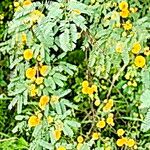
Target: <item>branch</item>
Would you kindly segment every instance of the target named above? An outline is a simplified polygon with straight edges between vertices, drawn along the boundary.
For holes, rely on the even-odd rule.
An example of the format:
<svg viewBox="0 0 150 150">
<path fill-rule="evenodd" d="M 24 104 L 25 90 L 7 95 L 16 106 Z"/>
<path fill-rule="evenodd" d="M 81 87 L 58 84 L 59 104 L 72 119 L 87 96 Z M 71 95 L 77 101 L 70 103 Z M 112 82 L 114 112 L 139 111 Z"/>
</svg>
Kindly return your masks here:
<svg viewBox="0 0 150 150">
<path fill-rule="evenodd" d="M 119 77 L 121 73 L 121 71 L 122 73 L 127 65 L 125 63 L 120 70 L 119 70 L 117 74 L 113 76 L 113 79 L 110 87 L 107 95 L 107 99 L 108 99 L 111 93 L 111 92 L 116 80 L 118 80 Z"/>
</svg>

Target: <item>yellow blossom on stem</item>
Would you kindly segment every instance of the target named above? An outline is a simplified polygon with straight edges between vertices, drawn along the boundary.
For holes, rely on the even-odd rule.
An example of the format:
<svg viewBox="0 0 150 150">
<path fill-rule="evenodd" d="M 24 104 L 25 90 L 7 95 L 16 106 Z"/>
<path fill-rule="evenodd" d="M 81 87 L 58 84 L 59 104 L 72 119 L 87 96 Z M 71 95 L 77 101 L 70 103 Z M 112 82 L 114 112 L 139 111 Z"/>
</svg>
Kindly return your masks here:
<svg viewBox="0 0 150 150">
<path fill-rule="evenodd" d="M 42 77 L 37 77 L 35 81 L 36 84 L 39 85 L 43 83 L 44 78 Z"/>
<path fill-rule="evenodd" d="M 127 18 L 129 15 L 129 10 L 128 9 L 124 9 L 120 12 L 120 16 L 123 18 Z"/>
<path fill-rule="evenodd" d="M 77 146 L 77 150 L 81 150 L 81 147 L 84 145 L 82 143 L 78 143 Z"/>
<path fill-rule="evenodd" d="M 33 115 L 32 117 L 31 115 L 28 121 L 28 125 L 31 127 L 33 127 L 39 125 L 40 121 L 40 120 L 37 116 Z"/>
<path fill-rule="evenodd" d="M 50 101 L 51 104 L 54 104 L 58 102 L 59 98 L 59 96 L 53 95 L 52 94 Z"/>
<path fill-rule="evenodd" d="M 139 42 L 135 42 L 137 43 L 134 43 L 132 49 L 132 53 L 137 54 L 138 54 L 141 48 L 141 46 Z"/>
<path fill-rule="evenodd" d="M 112 117 L 108 117 L 106 120 L 107 124 L 112 125 L 110 126 L 114 126 L 114 122 Z"/>
<path fill-rule="evenodd" d="M 59 130 L 54 130 L 54 137 L 57 142 L 61 137 L 61 131 Z"/>
<path fill-rule="evenodd" d="M 22 33 L 21 38 L 23 44 L 25 44 L 27 42 L 27 38 L 25 33 Z"/>
<path fill-rule="evenodd" d="M 95 131 L 92 135 L 92 139 L 94 140 L 98 140 L 100 136 L 100 134 L 96 132 Z"/>
<path fill-rule="evenodd" d="M 67 149 L 63 146 L 60 146 L 56 149 L 59 150 L 65 150 Z"/>
<path fill-rule="evenodd" d="M 97 87 L 95 84 L 93 85 L 92 86 L 91 88 L 93 89 L 93 92 L 97 92 Z"/>
<path fill-rule="evenodd" d="M 89 82 L 86 80 L 82 82 L 82 87 L 88 87 L 89 86 Z"/>
<path fill-rule="evenodd" d="M 43 111 L 45 107 L 48 103 L 49 101 L 49 96 L 44 95 L 44 96 L 41 97 L 39 102 L 39 106 Z"/>
<path fill-rule="evenodd" d="M 116 52 L 121 53 L 122 53 L 123 49 L 123 44 L 119 42 L 118 42 L 116 46 L 116 50 L 115 48 Z"/>
<path fill-rule="evenodd" d="M 97 121 L 99 122 L 95 125 L 99 128 L 104 128 L 106 124 L 104 120 L 100 120 L 102 121 Z"/>
<path fill-rule="evenodd" d="M 117 135 L 120 136 L 121 136 L 126 132 L 122 129 L 118 129 L 117 131 Z"/>
<path fill-rule="evenodd" d="M 30 15 L 31 20 L 33 23 L 38 21 L 38 20 L 42 19 L 43 16 L 44 18 L 44 15 L 41 11 L 37 10 L 33 10 Z"/>
<path fill-rule="evenodd" d="M 116 143 L 118 147 L 122 147 L 124 144 L 124 140 L 122 139 L 118 139 Z"/>
<path fill-rule="evenodd" d="M 84 140 L 82 136 L 78 136 L 77 138 L 77 142 L 80 143 L 82 143 Z"/>
<path fill-rule="evenodd" d="M 127 9 L 128 9 L 128 3 L 125 1 L 121 1 L 123 2 L 119 3 L 119 8 L 120 10 Z"/>
<path fill-rule="evenodd" d="M 26 49 L 23 54 L 25 59 L 28 60 L 32 59 L 33 55 L 33 53 L 31 49 Z"/>
<path fill-rule="evenodd" d="M 14 2 L 14 7 L 19 7 L 20 3 L 19 5 L 19 2 Z"/>
<path fill-rule="evenodd" d="M 35 77 L 36 73 L 36 69 L 34 68 L 28 68 L 26 71 L 26 77 L 29 79 L 33 79 L 31 78 Z"/>
<path fill-rule="evenodd" d="M 131 25 L 130 21 L 126 21 L 126 23 L 122 24 L 124 29 L 127 30 L 133 29 L 132 28 L 132 23 Z"/>
<path fill-rule="evenodd" d="M 40 70 L 40 74 L 43 76 L 46 76 L 48 73 L 48 66 L 46 65 L 42 65 L 44 66 L 41 66 Z"/>
<path fill-rule="evenodd" d="M 95 106 L 99 106 L 100 104 L 100 100 L 98 98 L 94 103 Z"/>
<path fill-rule="evenodd" d="M 143 68 L 145 65 L 146 61 L 144 57 L 140 55 L 138 57 L 137 55 L 134 61 L 135 65 L 138 67 Z"/>
<path fill-rule="evenodd" d="M 30 6 L 32 4 L 31 0 L 26 0 L 23 2 L 23 6 Z"/>
<path fill-rule="evenodd" d="M 52 123 L 54 119 L 52 118 L 54 117 L 49 116 L 47 117 L 47 121 L 50 125 Z"/>
<path fill-rule="evenodd" d="M 132 139 L 128 139 L 127 144 L 128 147 L 133 147 L 135 145 L 135 141 Z"/>
<path fill-rule="evenodd" d="M 92 87 L 87 87 L 87 94 L 92 95 L 94 91 Z"/>
<path fill-rule="evenodd" d="M 150 54 L 150 52 L 149 47 L 145 47 L 144 50 L 144 55 L 149 56 Z"/>
</svg>

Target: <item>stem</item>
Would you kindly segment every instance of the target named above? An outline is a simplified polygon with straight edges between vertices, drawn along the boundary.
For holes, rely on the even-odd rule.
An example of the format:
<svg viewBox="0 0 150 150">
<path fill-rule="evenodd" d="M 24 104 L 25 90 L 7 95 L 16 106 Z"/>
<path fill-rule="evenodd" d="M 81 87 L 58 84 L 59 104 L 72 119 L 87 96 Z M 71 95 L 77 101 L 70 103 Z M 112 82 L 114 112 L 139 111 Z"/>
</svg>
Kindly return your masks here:
<svg viewBox="0 0 150 150">
<path fill-rule="evenodd" d="M 111 93 L 111 92 L 116 80 L 118 80 L 118 79 L 120 75 L 122 71 L 123 72 L 126 66 L 126 64 L 124 64 L 122 68 L 119 70 L 117 74 L 113 76 L 113 79 L 110 87 L 107 95 L 107 99 L 108 99 Z"/>
<path fill-rule="evenodd" d="M 4 139 L 0 139 L 0 142 L 8 141 L 12 140 L 16 140 L 18 138 L 15 137 L 11 137 L 13 138 Z"/>
</svg>

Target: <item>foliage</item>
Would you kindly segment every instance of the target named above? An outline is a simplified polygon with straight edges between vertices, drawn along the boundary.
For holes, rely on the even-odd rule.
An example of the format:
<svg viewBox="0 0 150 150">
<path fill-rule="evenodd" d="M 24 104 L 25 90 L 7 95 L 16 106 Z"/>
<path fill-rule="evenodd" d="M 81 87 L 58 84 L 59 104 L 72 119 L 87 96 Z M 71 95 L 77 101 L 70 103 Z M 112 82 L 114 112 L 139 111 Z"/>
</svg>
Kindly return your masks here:
<svg viewBox="0 0 150 150">
<path fill-rule="evenodd" d="M 27 148 L 31 150 L 51 149 L 64 150 L 68 149 L 87 150 L 93 149 L 98 150 L 137 149 L 142 150 L 149 149 L 150 145 L 149 141 L 150 117 L 149 106 L 150 92 L 150 70 L 149 61 L 150 57 L 149 42 L 150 37 L 149 32 L 149 6 L 150 2 L 148 0 L 135 2 L 134 1 L 106 0 L 88 0 L 80 1 L 72 0 L 68 1 L 64 0 L 60 0 L 53 2 L 32 2 L 28 0 L 14 3 L 15 11 L 13 18 L 8 24 L 8 39 L 0 44 L 0 51 L 3 56 L 8 56 L 10 73 L 10 81 L 7 87 L 7 96 L 3 95 L 2 100 L 7 99 L 12 99 L 7 109 L 11 110 L 15 108 L 16 112 L 14 119 L 12 133 L 15 135 L 19 134 L 23 136 L 20 147 L 18 143 L 12 143 L 12 149 L 14 148 L 13 144 L 17 144 L 17 149 Z M 4 149 L 10 145 L 7 142 L 0 145 Z M 3 76 L 1 76 L 0 81 L 3 80 Z"/>
</svg>

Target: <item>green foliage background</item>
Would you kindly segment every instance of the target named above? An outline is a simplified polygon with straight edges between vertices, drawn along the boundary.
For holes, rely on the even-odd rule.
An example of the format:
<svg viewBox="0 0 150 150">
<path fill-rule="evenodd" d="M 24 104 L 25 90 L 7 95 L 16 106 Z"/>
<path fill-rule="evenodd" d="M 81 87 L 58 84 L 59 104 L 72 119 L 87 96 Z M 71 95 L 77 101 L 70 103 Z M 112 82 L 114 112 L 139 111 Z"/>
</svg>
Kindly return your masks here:
<svg viewBox="0 0 150 150">
<path fill-rule="evenodd" d="M 128 135 L 137 139 L 138 149 L 143 150 L 149 149 L 150 145 L 150 134 L 149 130 L 150 126 L 150 115 L 149 111 L 150 107 L 150 69 L 149 56 L 146 58 L 147 62 L 147 66 L 141 70 L 133 67 L 134 56 L 130 52 L 133 43 L 138 39 L 142 44 L 142 49 L 146 46 L 150 46 L 150 19 L 150 4 L 149 0 L 128 1 L 130 6 L 138 8 L 138 13 L 133 13 L 130 17 L 134 27 L 133 31 L 137 34 L 131 37 L 128 31 L 126 37 L 122 37 L 123 28 L 118 29 L 113 26 L 119 20 L 111 20 L 112 11 L 118 11 L 118 7 L 112 5 L 115 2 L 121 2 L 116 0 L 98 0 L 92 4 L 90 0 L 83 0 L 73 3 L 68 6 L 69 1 L 60 1 L 51 5 L 46 2 L 35 2 L 32 7 L 23 9 L 14 14 L 13 7 L 13 1 L 1 1 L 0 10 L 0 15 L 4 15 L 4 19 L 1 19 L 0 32 L 0 37 L 1 41 L 0 48 L 0 110 L 0 139 L 7 139 L 0 143 L 0 148 L 5 149 L 34 149 L 54 149 L 54 143 L 57 147 L 62 144 L 73 149 L 72 139 L 76 143 L 76 137 L 81 134 L 86 135 L 87 130 L 91 127 L 93 122 L 90 122 L 90 117 L 86 120 L 83 119 L 91 108 L 91 102 L 90 98 L 81 92 L 81 84 L 84 79 L 88 80 L 91 84 L 95 83 L 98 86 L 99 92 L 96 96 L 103 102 L 104 99 L 111 98 L 115 100 L 115 107 L 113 111 L 116 115 L 116 129 L 125 127 L 128 131 Z M 49 113 L 56 117 L 64 122 L 65 127 L 63 131 L 66 137 L 60 143 L 55 142 L 53 138 L 48 135 L 46 131 L 52 132 L 54 128 L 45 124 L 42 126 L 38 126 L 33 129 L 28 129 L 27 122 L 29 116 L 39 109 L 36 101 L 33 103 L 31 98 L 27 98 L 27 88 L 29 81 L 25 78 L 24 73 L 25 69 L 31 65 L 35 64 L 35 60 L 29 63 L 25 62 L 21 56 L 21 52 L 27 47 L 22 47 L 15 40 L 17 34 L 21 34 L 23 30 L 29 38 L 33 37 L 34 41 L 28 41 L 26 46 L 34 48 L 35 59 L 39 53 L 42 55 L 43 63 L 50 65 L 51 69 L 48 76 L 44 81 L 45 90 L 41 89 L 41 93 L 60 95 L 61 99 L 59 104 L 55 106 L 50 111 L 48 107 L 43 113 L 46 117 Z M 45 14 L 46 18 L 42 22 L 38 21 L 34 29 L 31 24 L 24 24 L 22 21 L 29 18 L 29 12 L 37 8 Z M 136 74 L 135 79 L 138 84 L 136 88 L 132 87 L 122 88 L 128 85 L 124 75 L 131 70 L 132 74 Z M 82 150 L 94 148 L 104 150 L 104 143 L 100 141 L 93 144 L 89 136 Z M 111 127 L 106 131 L 101 134 L 107 136 L 111 135 L 110 144 L 113 149 L 117 149 L 115 145 L 115 141 L 116 135 L 113 133 Z M 122 41 L 125 45 L 125 51 L 119 56 L 114 50 L 118 41 Z M 109 89 L 115 76 L 121 69 L 120 74 L 110 95 L 108 95 Z M 81 15 L 70 18 L 72 9 L 80 9 Z M 97 112 L 96 116 L 103 115 L 101 110 L 92 105 Z M 105 17 L 110 19 L 110 22 L 104 19 Z M 81 125 L 85 127 L 78 131 Z M 46 30 L 50 27 L 55 30 Z M 71 139 L 69 145 L 66 141 Z M 16 99 L 22 99 L 22 101 L 16 101 Z M 102 70 L 103 66 L 105 69 L 104 73 Z M 79 32 L 81 37 L 78 40 Z M 13 109 L 8 111 L 8 107 Z M 18 75 L 18 66 L 20 70 Z"/>
</svg>

